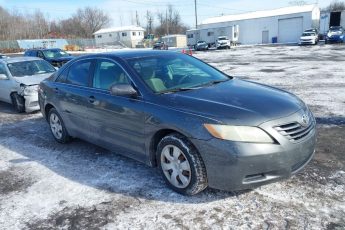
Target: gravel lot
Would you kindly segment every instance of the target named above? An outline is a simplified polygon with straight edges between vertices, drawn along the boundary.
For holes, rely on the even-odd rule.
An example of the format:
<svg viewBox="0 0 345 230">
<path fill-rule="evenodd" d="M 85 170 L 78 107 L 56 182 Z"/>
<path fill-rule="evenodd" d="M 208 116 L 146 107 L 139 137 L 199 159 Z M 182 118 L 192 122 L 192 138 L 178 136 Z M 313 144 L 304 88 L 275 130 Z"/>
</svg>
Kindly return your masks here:
<svg viewBox="0 0 345 230">
<path fill-rule="evenodd" d="M 321 229 L 345 229 L 345 64 L 345 45 L 324 46 L 310 47 L 281 46 L 277 47 L 238 47 L 229 51 L 199 52 L 196 56 L 232 75 L 236 75 L 240 78 L 272 85 L 291 91 L 300 97 L 310 106 L 318 121 L 318 144 L 315 158 L 302 172 L 288 180 L 261 187 L 254 190 L 234 193 L 208 189 L 195 197 L 184 197 L 173 192 L 166 187 L 157 169 L 153 169 L 125 157 L 79 140 L 66 145 L 56 143 L 50 133 L 47 124 L 40 113 L 26 114 L 16 114 L 8 104 L 0 103 L 0 229 L 176 229 Z"/>
</svg>

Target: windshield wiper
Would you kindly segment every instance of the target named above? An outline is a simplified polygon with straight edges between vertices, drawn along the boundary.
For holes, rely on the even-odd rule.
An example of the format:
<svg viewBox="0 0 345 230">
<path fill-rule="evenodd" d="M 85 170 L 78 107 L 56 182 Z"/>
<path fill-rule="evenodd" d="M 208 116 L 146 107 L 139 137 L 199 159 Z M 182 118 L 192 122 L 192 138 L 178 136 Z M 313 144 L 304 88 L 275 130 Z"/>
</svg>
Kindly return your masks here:
<svg viewBox="0 0 345 230">
<path fill-rule="evenodd" d="M 163 94 L 170 93 L 179 92 L 193 90 L 200 88 L 198 87 L 183 87 L 181 88 L 169 89 L 162 91 L 158 92 L 159 94 Z"/>
<path fill-rule="evenodd" d="M 205 83 L 198 86 L 199 87 L 205 87 L 217 84 L 231 80 L 229 79 L 224 79 L 222 80 L 216 80 L 208 82 Z"/>
</svg>

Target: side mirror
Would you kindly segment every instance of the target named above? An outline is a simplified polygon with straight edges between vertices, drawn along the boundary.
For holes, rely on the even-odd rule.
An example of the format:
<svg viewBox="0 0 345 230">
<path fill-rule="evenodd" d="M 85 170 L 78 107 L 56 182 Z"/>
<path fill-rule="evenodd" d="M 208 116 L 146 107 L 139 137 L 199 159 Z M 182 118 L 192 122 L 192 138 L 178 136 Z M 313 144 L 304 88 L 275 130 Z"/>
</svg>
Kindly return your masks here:
<svg viewBox="0 0 345 230">
<path fill-rule="evenodd" d="M 138 92 L 131 86 L 133 85 L 127 84 L 115 84 L 111 86 L 110 91 L 111 95 L 118 96 L 122 96 L 134 98 L 138 96 Z"/>
<path fill-rule="evenodd" d="M 4 74 L 0 74 L 0 80 L 7 80 L 9 78 Z"/>
</svg>

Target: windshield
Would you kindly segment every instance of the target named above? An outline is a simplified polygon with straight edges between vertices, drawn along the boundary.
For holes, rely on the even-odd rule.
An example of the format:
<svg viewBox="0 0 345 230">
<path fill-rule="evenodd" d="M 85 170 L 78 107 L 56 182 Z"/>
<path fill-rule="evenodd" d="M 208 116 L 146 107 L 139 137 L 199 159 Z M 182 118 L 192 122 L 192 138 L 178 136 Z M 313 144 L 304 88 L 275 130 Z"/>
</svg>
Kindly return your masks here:
<svg viewBox="0 0 345 230">
<path fill-rule="evenodd" d="M 342 29 L 342 27 L 332 27 L 331 26 L 330 31 L 334 32 L 337 31 L 341 31 Z"/>
<path fill-rule="evenodd" d="M 17 77 L 29 76 L 33 75 L 51 73 L 56 71 L 54 67 L 52 66 L 47 62 L 43 60 L 34 60 L 32 61 L 26 61 L 20 62 L 10 63 L 7 65 L 9 70 L 10 71 L 12 76 Z"/>
<path fill-rule="evenodd" d="M 69 54 L 62 50 L 46 50 L 42 51 L 45 57 L 48 58 L 57 58 L 70 56 Z"/>
<path fill-rule="evenodd" d="M 199 44 L 207 43 L 205 41 L 198 41 L 198 45 Z"/>
<path fill-rule="evenodd" d="M 196 59 L 187 55 L 180 55 L 170 53 L 172 54 L 152 57 L 137 58 L 128 60 L 129 64 L 152 90 L 157 93 L 162 93 L 183 90 L 189 90 L 207 86 L 210 84 L 215 84 L 220 82 L 229 80 L 231 78 L 223 73 Z"/>
<path fill-rule="evenodd" d="M 218 40 L 227 40 L 227 38 L 225 37 L 222 37 L 218 38 Z"/>
<path fill-rule="evenodd" d="M 302 36 L 315 36 L 315 33 L 309 33 L 311 32 L 307 33 L 303 33 Z"/>
</svg>

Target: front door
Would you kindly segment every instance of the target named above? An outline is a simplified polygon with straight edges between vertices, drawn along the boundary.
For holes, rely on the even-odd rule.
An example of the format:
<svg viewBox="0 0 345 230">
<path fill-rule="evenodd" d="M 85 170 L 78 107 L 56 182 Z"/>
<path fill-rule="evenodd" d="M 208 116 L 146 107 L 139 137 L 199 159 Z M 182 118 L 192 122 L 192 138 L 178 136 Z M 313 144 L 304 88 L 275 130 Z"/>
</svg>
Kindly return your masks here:
<svg viewBox="0 0 345 230">
<path fill-rule="evenodd" d="M 93 89 L 89 96 L 93 98 L 93 102 L 89 104 L 88 115 L 93 142 L 97 143 L 104 147 L 118 151 L 138 160 L 145 161 L 145 120 L 144 103 L 141 97 L 135 98 L 130 98 L 123 96 L 115 96 L 110 94 L 110 87 L 115 84 L 132 84 L 130 79 L 122 67 L 117 63 L 111 60 L 105 59 L 100 59 L 96 62 L 94 76 L 92 83 Z"/>
<path fill-rule="evenodd" d="M 262 34 L 262 44 L 268 44 L 269 42 L 269 31 L 267 30 L 268 31 L 263 31 Z"/>
</svg>

